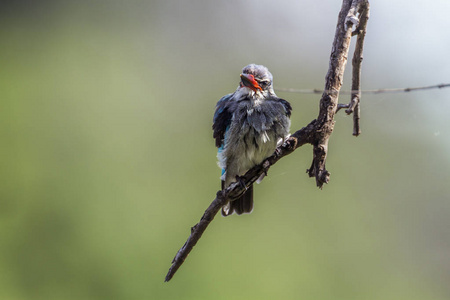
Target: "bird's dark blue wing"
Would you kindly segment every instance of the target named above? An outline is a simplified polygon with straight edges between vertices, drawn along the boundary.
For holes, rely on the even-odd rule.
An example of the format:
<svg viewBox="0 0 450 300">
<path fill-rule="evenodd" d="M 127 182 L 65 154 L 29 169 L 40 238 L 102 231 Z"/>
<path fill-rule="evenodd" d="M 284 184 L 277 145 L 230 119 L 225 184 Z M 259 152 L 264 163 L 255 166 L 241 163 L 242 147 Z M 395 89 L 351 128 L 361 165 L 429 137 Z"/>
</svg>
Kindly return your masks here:
<svg viewBox="0 0 450 300">
<path fill-rule="evenodd" d="M 212 126 L 213 132 L 213 136 L 215 140 L 216 147 L 221 148 L 223 144 L 226 131 L 228 128 L 231 122 L 233 111 L 233 103 L 232 99 L 233 94 L 228 94 L 220 99 L 217 104 L 213 120 L 213 124 Z"/>
<path fill-rule="evenodd" d="M 289 118 L 291 115 L 292 108 L 289 102 L 283 99 L 279 98 L 280 103 L 283 105 L 286 111 L 286 114 Z"/>
</svg>

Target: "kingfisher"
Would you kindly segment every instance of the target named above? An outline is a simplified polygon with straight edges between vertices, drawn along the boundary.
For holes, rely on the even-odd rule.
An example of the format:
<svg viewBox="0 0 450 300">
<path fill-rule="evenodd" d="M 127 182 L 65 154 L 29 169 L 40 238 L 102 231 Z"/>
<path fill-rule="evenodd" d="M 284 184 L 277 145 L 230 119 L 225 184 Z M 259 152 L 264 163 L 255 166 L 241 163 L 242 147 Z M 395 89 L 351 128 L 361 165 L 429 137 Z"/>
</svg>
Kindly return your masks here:
<svg viewBox="0 0 450 300">
<path fill-rule="evenodd" d="M 289 102 L 278 97 L 273 90 L 273 76 L 265 66 L 253 64 L 249 64 L 242 69 L 239 86 L 234 92 L 224 96 L 217 102 L 213 119 L 213 135 L 218 152 L 218 164 L 222 171 L 221 181 L 223 189 L 227 188 L 231 183 L 235 182 L 250 169 L 255 166 L 274 153 L 277 146 L 283 143 L 289 135 L 290 125 L 290 117 L 292 108 Z M 222 207 L 222 216 L 228 216 L 232 214 L 252 213 L 253 208 L 253 186 L 251 186 L 238 199 L 229 202 Z M 257 181 L 262 181 L 264 174 Z"/>
</svg>

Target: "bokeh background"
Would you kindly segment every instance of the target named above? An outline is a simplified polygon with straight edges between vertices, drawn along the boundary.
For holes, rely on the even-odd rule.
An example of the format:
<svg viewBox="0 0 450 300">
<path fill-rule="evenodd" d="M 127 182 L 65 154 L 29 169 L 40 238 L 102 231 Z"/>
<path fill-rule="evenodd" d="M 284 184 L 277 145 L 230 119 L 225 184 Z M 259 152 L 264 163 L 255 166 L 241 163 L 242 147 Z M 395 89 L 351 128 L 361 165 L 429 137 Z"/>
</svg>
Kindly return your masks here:
<svg viewBox="0 0 450 300">
<path fill-rule="evenodd" d="M 450 299 L 450 156 L 450 89 L 393 94 L 364 95 L 362 101 L 362 136 L 352 137 L 352 119 L 340 111 L 331 141 L 327 167 L 332 173 L 331 182 L 320 191 L 305 173 L 312 159 L 311 146 L 305 146 L 276 164 L 262 183 L 255 188 L 255 210 L 249 215 L 216 218 L 170 284 L 162 282 L 172 259 L 220 187 L 211 123 L 216 100 L 237 88 L 241 68 L 249 63 L 266 64 L 275 76 L 275 87 L 307 89 L 323 87 L 341 1 L 253 1 L 171 1 L 4 1 L 0 10 L 0 299 L 384 299 Z M 362 87 L 366 89 L 422 86 L 450 82 L 449 1 L 373 0 L 365 45 Z M 292 131 L 303 127 L 318 115 L 318 96 L 278 92 L 279 96 L 289 100 L 293 105 Z M 349 89 L 351 75 L 347 72 L 343 89 Z M 341 96 L 341 102 L 348 102 L 348 96 Z"/>
</svg>

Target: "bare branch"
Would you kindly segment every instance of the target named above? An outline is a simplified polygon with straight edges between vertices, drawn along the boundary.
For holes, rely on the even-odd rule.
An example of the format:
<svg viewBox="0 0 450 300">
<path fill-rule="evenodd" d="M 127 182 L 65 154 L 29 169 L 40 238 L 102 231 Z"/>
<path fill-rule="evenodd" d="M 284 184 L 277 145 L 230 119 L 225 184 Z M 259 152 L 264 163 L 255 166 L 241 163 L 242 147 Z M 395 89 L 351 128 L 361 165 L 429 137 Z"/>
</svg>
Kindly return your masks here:
<svg viewBox="0 0 450 300">
<path fill-rule="evenodd" d="M 337 26 L 330 59 L 329 69 L 326 76 L 326 81 L 325 88 L 320 101 L 320 108 L 318 120 L 318 129 L 316 133 L 316 139 L 313 144 L 313 159 L 311 167 L 307 171 L 310 177 L 315 177 L 317 187 L 322 188 L 324 183 L 328 183 L 330 174 L 325 168 L 328 149 L 328 142 L 334 127 L 334 116 L 337 110 L 339 92 L 343 82 L 344 73 L 347 60 L 352 32 L 352 26 L 347 26 L 350 24 L 355 24 L 355 11 L 360 0 L 344 0 L 339 14 Z"/>
<path fill-rule="evenodd" d="M 352 26 L 347 26 L 348 22 L 354 24 L 355 19 L 348 17 L 351 8 L 359 9 L 359 3 L 365 0 L 344 0 L 340 12 L 328 70 L 326 77 L 325 91 L 320 100 L 320 108 L 318 118 L 312 121 L 305 127 L 295 132 L 280 146 L 276 150 L 273 155 L 267 158 L 260 164 L 251 169 L 237 181 L 224 190 L 217 192 L 216 197 L 207 209 L 198 223 L 191 228 L 191 233 L 185 244 L 177 253 L 165 278 L 166 282 L 170 280 L 196 244 L 221 207 L 229 201 L 236 199 L 264 173 L 281 158 L 291 153 L 296 149 L 305 144 L 313 144 L 313 159 L 311 167 L 308 171 L 309 175 L 316 178 L 316 183 L 321 189 L 324 183 L 328 183 L 330 174 L 325 168 L 325 163 L 328 151 L 328 141 L 335 125 L 334 116 L 338 107 L 338 97 L 342 82 L 349 49 L 350 39 L 352 35 Z"/>
<path fill-rule="evenodd" d="M 245 175 L 241 177 L 241 181 L 233 183 L 226 190 L 216 192 L 216 197 L 207 209 L 199 222 L 191 228 L 191 233 L 186 242 L 177 253 L 172 262 L 172 264 L 165 278 L 166 283 L 170 280 L 178 269 L 183 263 L 188 255 L 201 237 L 204 232 L 219 210 L 228 202 L 237 198 L 263 174 L 267 174 L 270 167 L 283 157 L 291 153 L 297 148 L 312 141 L 313 133 L 316 131 L 315 120 L 306 127 L 299 130 L 293 134 L 286 140 L 284 144 L 278 147 L 273 155 L 266 159 L 260 164 L 249 170 Z"/>
<path fill-rule="evenodd" d="M 172 265 L 169 270 L 165 278 L 165 282 L 168 282 L 173 276 L 178 269 L 182 264 L 190 252 L 199 240 L 209 224 L 213 219 L 222 206 L 226 204 L 226 199 L 225 195 L 226 191 L 218 191 L 216 197 L 205 212 L 200 221 L 200 222 L 195 225 L 191 228 L 191 233 L 185 244 L 182 247 L 177 253 L 172 262 Z M 233 187 L 231 185 L 229 189 Z"/>
<path fill-rule="evenodd" d="M 353 119 L 354 123 L 353 130 L 353 135 L 357 136 L 361 133 L 360 126 L 360 104 L 361 94 L 360 89 L 361 65 L 363 58 L 364 39 L 366 34 L 366 29 L 369 16 L 369 3 L 366 1 L 360 1 L 358 9 L 359 19 L 359 23 L 355 31 L 357 36 L 357 39 L 354 54 L 352 61 L 352 90 L 351 99 L 348 109 L 345 112 L 349 114 L 353 113 Z"/>
</svg>

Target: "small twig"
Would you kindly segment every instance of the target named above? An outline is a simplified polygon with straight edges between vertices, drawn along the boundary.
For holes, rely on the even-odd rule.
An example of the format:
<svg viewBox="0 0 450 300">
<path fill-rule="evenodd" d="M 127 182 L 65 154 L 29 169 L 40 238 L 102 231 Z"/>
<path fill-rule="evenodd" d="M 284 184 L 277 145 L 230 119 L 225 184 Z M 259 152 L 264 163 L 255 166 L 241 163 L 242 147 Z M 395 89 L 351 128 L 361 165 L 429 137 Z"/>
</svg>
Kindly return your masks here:
<svg viewBox="0 0 450 300">
<path fill-rule="evenodd" d="M 349 104 L 345 104 L 339 103 L 338 104 L 337 108 L 336 113 L 340 111 L 340 110 L 344 108 L 348 108 L 349 106 Z"/>
<path fill-rule="evenodd" d="M 361 65 L 363 58 L 364 39 L 366 34 L 366 30 L 367 24 L 369 17 L 369 3 L 366 1 L 360 1 L 358 9 L 359 19 L 359 23 L 356 30 L 357 38 L 354 54 L 352 61 L 352 91 L 356 91 L 351 93 L 351 100 L 345 112 L 349 115 L 349 114 L 353 113 L 354 115 L 353 121 L 354 121 L 353 131 L 353 135 L 357 136 L 361 133 L 360 126 L 360 107 L 361 93 L 360 89 L 361 83 L 360 84 L 361 70 Z"/>
<path fill-rule="evenodd" d="M 353 129 L 353 134 L 354 136 L 358 136 L 361 132 L 360 125 L 360 103 L 356 103 L 358 104 L 356 105 L 353 113 L 353 122 L 354 124 Z"/>
</svg>

